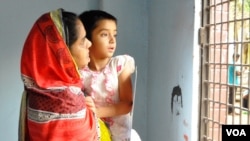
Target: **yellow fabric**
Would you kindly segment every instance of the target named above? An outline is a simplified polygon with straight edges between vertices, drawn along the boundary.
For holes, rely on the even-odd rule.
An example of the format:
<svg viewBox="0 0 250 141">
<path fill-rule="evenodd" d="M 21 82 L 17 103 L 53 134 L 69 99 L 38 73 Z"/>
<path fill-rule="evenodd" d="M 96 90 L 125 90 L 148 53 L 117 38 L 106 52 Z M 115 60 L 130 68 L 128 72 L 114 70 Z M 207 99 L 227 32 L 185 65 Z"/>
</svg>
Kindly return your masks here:
<svg viewBox="0 0 250 141">
<path fill-rule="evenodd" d="M 21 103 L 20 109 L 19 122 L 19 129 L 18 133 L 19 131 L 18 141 L 25 141 L 25 128 L 26 122 L 25 124 L 26 109 L 26 99 L 27 95 L 26 91 L 23 91 Z"/>
<path fill-rule="evenodd" d="M 111 135 L 109 129 L 104 122 L 100 119 L 99 119 L 98 123 L 99 122 L 101 138 L 100 141 L 111 141 Z"/>
<path fill-rule="evenodd" d="M 58 10 L 51 11 L 50 14 L 51 18 L 56 26 L 61 36 L 65 39 L 64 30 L 63 24 L 64 26 L 62 19 L 62 9 L 56 9 Z"/>
</svg>

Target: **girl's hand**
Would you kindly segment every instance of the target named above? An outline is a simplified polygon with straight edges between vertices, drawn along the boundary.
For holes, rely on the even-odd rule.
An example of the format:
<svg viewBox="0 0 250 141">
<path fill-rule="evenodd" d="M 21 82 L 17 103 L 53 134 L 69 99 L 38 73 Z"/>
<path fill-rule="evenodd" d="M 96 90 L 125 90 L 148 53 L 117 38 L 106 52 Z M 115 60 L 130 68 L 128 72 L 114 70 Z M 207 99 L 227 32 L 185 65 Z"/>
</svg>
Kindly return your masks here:
<svg viewBox="0 0 250 141">
<path fill-rule="evenodd" d="M 96 108 L 93 100 L 91 96 L 86 96 L 85 99 L 86 106 L 92 111 L 95 113 L 96 113 Z"/>
</svg>

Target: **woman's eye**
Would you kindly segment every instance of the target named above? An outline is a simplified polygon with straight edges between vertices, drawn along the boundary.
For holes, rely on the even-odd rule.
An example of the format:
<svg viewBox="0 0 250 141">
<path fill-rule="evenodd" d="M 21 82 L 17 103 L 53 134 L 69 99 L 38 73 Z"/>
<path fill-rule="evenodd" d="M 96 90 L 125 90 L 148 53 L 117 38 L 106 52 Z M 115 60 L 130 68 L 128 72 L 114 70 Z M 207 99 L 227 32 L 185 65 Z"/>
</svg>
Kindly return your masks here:
<svg viewBox="0 0 250 141">
<path fill-rule="evenodd" d="M 80 43 L 82 46 L 85 42 L 85 39 L 82 39 Z"/>
</svg>

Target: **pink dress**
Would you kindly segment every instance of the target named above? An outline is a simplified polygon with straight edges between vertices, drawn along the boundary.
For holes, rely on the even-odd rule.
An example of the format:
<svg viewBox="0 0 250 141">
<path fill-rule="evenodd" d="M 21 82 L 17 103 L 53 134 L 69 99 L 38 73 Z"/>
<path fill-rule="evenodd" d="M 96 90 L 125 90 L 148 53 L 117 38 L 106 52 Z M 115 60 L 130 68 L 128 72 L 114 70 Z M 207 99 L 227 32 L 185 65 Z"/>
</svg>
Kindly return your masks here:
<svg viewBox="0 0 250 141">
<path fill-rule="evenodd" d="M 124 67 L 129 67 L 131 70 L 131 74 L 134 72 L 135 68 L 134 58 L 128 55 L 120 55 L 118 56 L 112 57 L 109 62 L 103 70 L 98 72 L 90 70 L 88 67 L 85 68 L 80 71 L 83 77 L 84 91 L 85 94 L 92 96 L 97 107 L 103 106 L 107 105 L 111 103 L 118 103 L 119 101 L 118 82 L 118 78 L 119 74 L 123 71 Z M 112 141 L 127 141 L 130 139 L 131 129 L 131 121 L 130 113 L 127 113 L 129 114 L 108 118 L 104 118 L 102 119 L 106 122 L 110 129 L 112 136 Z"/>
</svg>

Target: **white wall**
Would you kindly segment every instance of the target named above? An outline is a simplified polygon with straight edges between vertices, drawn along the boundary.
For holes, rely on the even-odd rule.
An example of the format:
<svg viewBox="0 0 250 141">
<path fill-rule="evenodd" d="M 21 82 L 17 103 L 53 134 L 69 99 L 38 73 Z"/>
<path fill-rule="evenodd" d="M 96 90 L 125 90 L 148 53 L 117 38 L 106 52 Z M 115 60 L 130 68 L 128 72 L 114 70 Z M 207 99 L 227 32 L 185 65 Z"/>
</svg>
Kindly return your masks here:
<svg viewBox="0 0 250 141">
<path fill-rule="evenodd" d="M 197 30 L 195 26 L 195 20 L 200 20 L 194 18 L 195 12 L 195 5 L 194 0 L 167 0 L 169 1 L 160 0 L 156 1 L 150 0 L 149 4 L 149 32 L 148 81 L 148 100 L 147 104 L 148 106 L 147 135 L 148 141 L 185 141 L 184 136 L 188 137 L 188 141 L 196 141 L 198 136 L 198 119 L 199 107 L 198 103 L 199 99 L 198 94 L 199 61 L 199 52 L 197 42 Z M 171 113 L 171 96 L 173 88 L 178 85 L 181 87 L 182 92 L 183 106 L 180 111 L 182 112 L 177 116 Z"/>
</svg>

